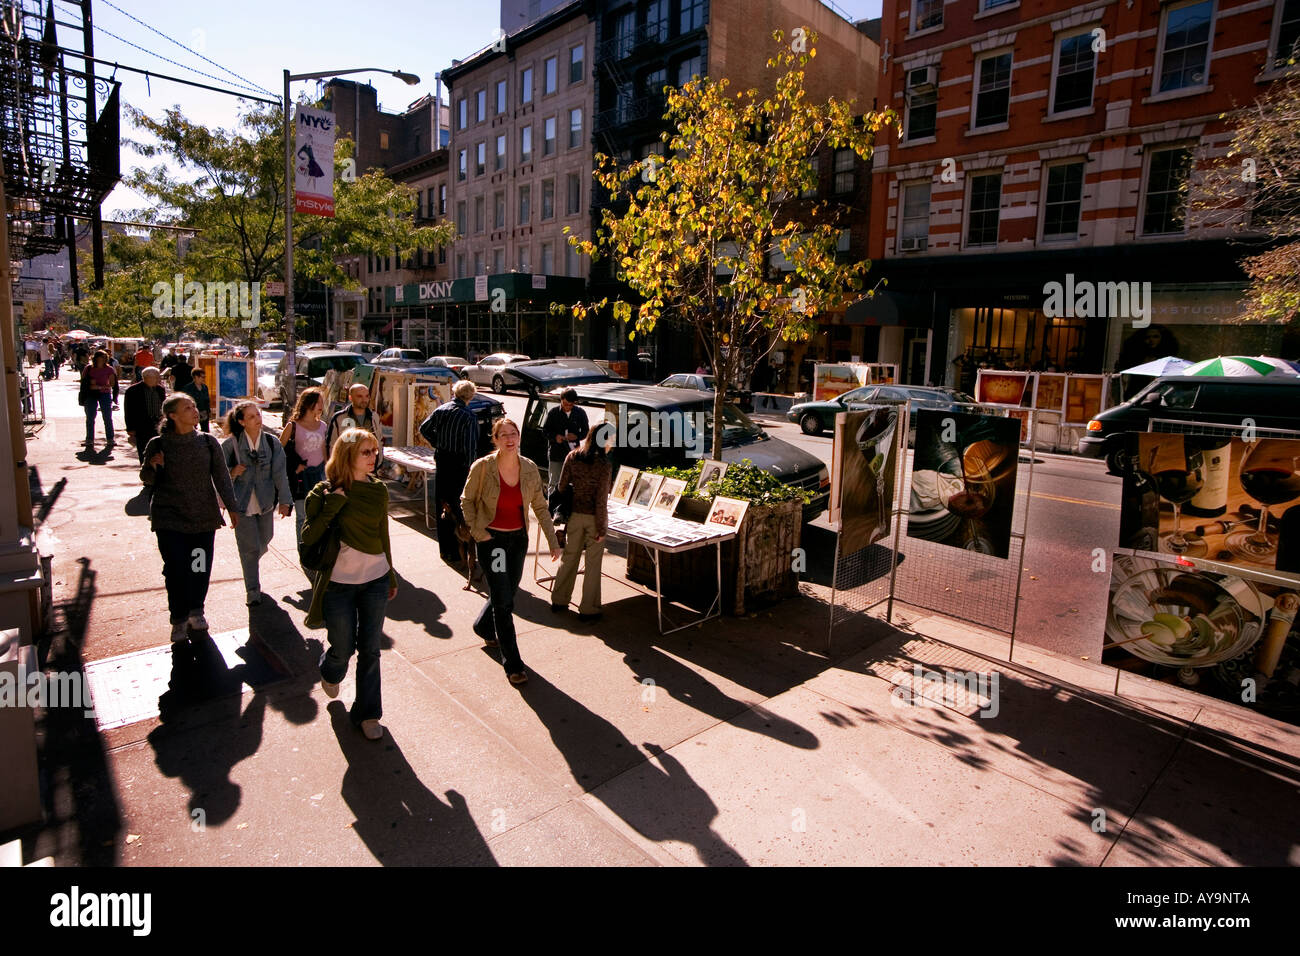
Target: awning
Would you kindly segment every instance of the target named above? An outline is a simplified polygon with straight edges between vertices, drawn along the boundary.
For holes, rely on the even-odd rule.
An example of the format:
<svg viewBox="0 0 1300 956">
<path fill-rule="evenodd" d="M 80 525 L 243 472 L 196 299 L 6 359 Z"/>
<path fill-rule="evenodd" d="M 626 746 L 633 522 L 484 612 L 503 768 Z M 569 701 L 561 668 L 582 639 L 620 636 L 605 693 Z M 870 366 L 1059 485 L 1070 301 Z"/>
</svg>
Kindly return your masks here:
<svg viewBox="0 0 1300 956">
<path fill-rule="evenodd" d="M 926 296 L 881 290 L 871 297 L 866 297 L 848 306 L 842 322 L 846 325 L 892 326 L 906 326 L 928 328 L 931 324 L 931 299 Z"/>
</svg>

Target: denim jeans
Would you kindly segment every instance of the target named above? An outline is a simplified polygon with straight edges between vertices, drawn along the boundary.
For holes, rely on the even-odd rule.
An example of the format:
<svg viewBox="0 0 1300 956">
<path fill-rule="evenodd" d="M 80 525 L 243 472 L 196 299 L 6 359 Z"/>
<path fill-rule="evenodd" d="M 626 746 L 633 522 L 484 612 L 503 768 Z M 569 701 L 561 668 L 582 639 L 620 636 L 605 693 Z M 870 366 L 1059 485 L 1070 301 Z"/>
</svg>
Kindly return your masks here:
<svg viewBox="0 0 1300 956">
<path fill-rule="evenodd" d="M 564 461 L 548 461 L 548 473 L 547 496 L 553 494 L 562 474 Z"/>
<path fill-rule="evenodd" d="M 301 474 L 303 490 L 309 491 L 317 484 L 324 479 L 324 463 L 317 466 L 307 466 Z M 296 527 L 296 542 L 301 544 L 301 534 L 303 525 L 305 521 L 305 494 L 303 498 L 294 500 L 294 508 Z"/>
<path fill-rule="evenodd" d="M 323 597 L 322 612 L 327 630 L 328 648 L 322 656 L 320 666 L 322 679 L 331 683 L 340 683 L 346 675 L 348 663 L 354 651 L 357 655 L 356 697 L 350 716 L 355 724 L 382 717 L 380 670 L 380 643 L 388 600 L 389 576 L 385 575 L 365 584 L 329 584 Z"/>
<path fill-rule="evenodd" d="M 105 439 L 108 443 L 112 443 L 114 439 L 114 434 L 111 411 L 112 405 L 112 395 L 108 392 L 92 392 L 90 396 L 91 400 L 85 407 L 86 425 L 86 445 L 92 445 L 94 441 L 95 417 L 97 412 L 101 413 L 104 424 Z"/>
<path fill-rule="evenodd" d="M 246 591 L 260 591 L 259 560 L 267 551 L 274 532 L 275 509 L 260 515 L 241 514 L 234 530 Z"/>
<path fill-rule="evenodd" d="M 499 643 L 503 664 L 507 674 L 521 672 L 524 666 L 519 653 L 513 618 L 514 601 L 523 573 L 527 552 L 527 536 L 525 531 L 501 532 L 489 529 L 490 541 L 476 543 L 479 566 L 487 578 L 490 598 L 478 616 L 473 626 L 474 632 L 486 640 L 494 636 Z"/>
<path fill-rule="evenodd" d="M 214 554 L 215 531 L 188 533 L 171 530 L 159 529 L 156 534 L 161 555 L 171 624 L 175 624 L 185 620 L 191 611 L 203 612 Z"/>
</svg>

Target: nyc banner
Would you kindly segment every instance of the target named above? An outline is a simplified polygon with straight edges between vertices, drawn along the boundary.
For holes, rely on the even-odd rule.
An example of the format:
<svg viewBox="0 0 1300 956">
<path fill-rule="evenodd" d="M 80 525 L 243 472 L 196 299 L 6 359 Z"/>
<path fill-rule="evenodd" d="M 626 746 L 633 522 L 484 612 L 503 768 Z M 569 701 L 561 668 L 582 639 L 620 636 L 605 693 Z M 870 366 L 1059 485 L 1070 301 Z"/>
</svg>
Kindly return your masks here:
<svg viewBox="0 0 1300 956">
<path fill-rule="evenodd" d="M 334 217 L 333 179 L 333 154 L 335 135 L 335 116 L 330 112 L 297 106 L 295 126 L 295 212 L 330 217 Z"/>
</svg>

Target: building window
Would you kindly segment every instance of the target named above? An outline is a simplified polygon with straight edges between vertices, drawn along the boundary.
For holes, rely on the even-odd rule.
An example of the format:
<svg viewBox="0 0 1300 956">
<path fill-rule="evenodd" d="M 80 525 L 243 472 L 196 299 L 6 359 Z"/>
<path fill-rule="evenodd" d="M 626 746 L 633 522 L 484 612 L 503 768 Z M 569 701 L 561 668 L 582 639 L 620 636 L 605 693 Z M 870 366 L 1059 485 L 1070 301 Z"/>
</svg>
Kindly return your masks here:
<svg viewBox="0 0 1300 956">
<path fill-rule="evenodd" d="M 481 89 L 476 92 L 476 122 L 481 123 L 487 118 L 486 94 L 486 89 Z"/>
<path fill-rule="evenodd" d="M 500 274 L 505 272 L 505 248 L 497 248 L 493 250 L 493 263 L 492 272 L 495 274 Z"/>
<path fill-rule="evenodd" d="M 520 135 L 520 162 L 526 163 L 531 161 L 532 147 L 532 125 L 526 125 L 521 128 Z"/>
<path fill-rule="evenodd" d="M 519 206 L 518 217 L 518 224 L 521 226 L 528 225 L 530 221 L 531 211 L 531 185 L 520 185 L 518 189 L 518 202 Z"/>
<path fill-rule="evenodd" d="M 1056 75 L 1053 86 L 1052 113 L 1058 113 L 1091 107 L 1094 81 L 1095 54 L 1092 48 L 1093 37 L 1090 31 L 1061 38 L 1057 45 Z"/>
<path fill-rule="evenodd" d="M 840 230 L 837 237 L 837 243 L 836 247 L 837 259 L 847 260 L 850 252 L 851 244 L 851 230 L 846 228 Z"/>
<path fill-rule="evenodd" d="M 465 263 L 465 256 L 462 252 L 456 255 L 456 278 L 462 278 L 466 276 Z"/>
<path fill-rule="evenodd" d="M 1183 191 L 1191 170 L 1191 152 L 1186 146 L 1152 151 L 1149 165 L 1143 219 L 1143 235 L 1150 235 L 1183 233 L 1184 229 L 1185 196 Z"/>
<path fill-rule="evenodd" d="M 677 71 L 677 83 L 678 87 L 682 87 L 692 80 L 702 75 L 702 58 L 697 55 L 681 62 L 678 66 Z"/>
<path fill-rule="evenodd" d="M 569 173 L 567 177 L 566 215 L 575 215 L 581 213 L 581 177 L 575 173 Z"/>
<path fill-rule="evenodd" d="M 435 192 L 434 187 L 429 187 L 426 192 L 426 203 L 424 209 L 424 217 L 431 219 L 436 217 Z"/>
<path fill-rule="evenodd" d="M 624 58 L 630 54 L 635 45 L 636 21 L 635 11 L 629 11 L 619 15 L 615 25 L 616 58 Z"/>
<path fill-rule="evenodd" d="M 1300 60 L 1300 49 L 1297 45 L 1300 40 L 1300 0 L 1284 0 L 1279 13 L 1276 40 L 1274 47 L 1273 65 L 1277 70 L 1288 67 L 1290 59 Z"/>
<path fill-rule="evenodd" d="M 582 127 L 583 113 L 581 108 L 570 109 L 569 118 L 569 132 L 568 145 L 570 149 L 576 148 L 582 146 Z"/>
<path fill-rule="evenodd" d="M 543 94 L 547 95 L 555 93 L 557 88 L 557 57 L 552 56 L 544 59 L 544 79 Z"/>
<path fill-rule="evenodd" d="M 1085 164 L 1081 160 L 1054 165 L 1048 168 L 1044 201 L 1044 219 L 1043 231 L 1044 239 L 1072 239 L 1077 237 L 1079 229 L 1083 181 Z"/>
<path fill-rule="evenodd" d="M 540 270 L 542 274 L 549 275 L 554 273 L 553 246 L 550 242 L 543 242 L 541 246 Z"/>
<path fill-rule="evenodd" d="M 466 202 L 462 200 L 457 202 L 456 211 L 456 222 L 458 235 L 463 236 L 467 234 L 467 211 Z"/>
<path fill-rule="evenodd" d="M 582 81 L 584 78 L 585 66 L 584 62 L 585 52 L 583 44 L 578 44 L 570 49 L 570 60 L 569 83 L 572 84 Z"/>
<path fill-rule="evenodd" d="M 918 89 L 909 89 L 906 93 L 906 137 L 908 141 L 931 137 L 935 135 L 937 115 L 937 85 L 931 84 Z"/>
<path fill-rule="evenodd" d="M 706 0 L 681 0 L 680 32 L 684 34 L 692 30 L 698 29 L 704 25 L 706 10 Z"/>
<path fill-rule="evenodd" d="M 899 253 L 927 251 L 928 245 L 929 219 L 931 192 L 931 182 L 927 181 L 903 186 L 902 210 L 899 239 Z"/>
<path fill-rule="evenodd" d="M 495 89 L 495 114 L 498 115 L 505 113 L 507 106 L 507 83 L 505 79 L 497 81 Z"/>
<path fill-rule="evenodd" d="M 669 35 L 669 5 L 667 0 L 650 0 L 646 9 L 646 20 L 645 37 L 647 41 L 666 42 Z"/>
<path fill-rule="evenodd" d="M 447 261 L 447 254 L 446 247 L 439 247 L 438 254 L 438 263 L 441 265 L 445 265 Z"/>
<path fill-rule="evenodd" d="M 531 271 L 530 250 L 528 244 L 521 244 L 518 248 L 518 271 L 522 273 L 527 273 Z"/>
<path fill-rule="evenodd" d="M 467 180 L 467 150 L 461 148 L 458 152 L 457 178 L 459 182 Z"/>
<path fill-rule="evenodd" d="M 542 182 L 541 220 L 546 220 L 554 218 L 555 213 L 554 208 L 554 179 L 547 179 Z"/>
<path fill-rule="evenodd" d="M 379 150 L 389 150 L 389 136 L 388 132 L 382 131 L 379 134 Z"/>
<path fill-rule="evenodd" d="M 506 195 L 504 191 L 499 191 L 494 194 L 494 229 L 501 230 L 505 228 L 506 224 Z"/>
<path fill-rule="evenodd" d="M 483 233 L 485 230 L 485 197 L 479 196 L 474 199 L 474 225 L 475 233 Z"/>
<path fill-rule="evenodd" d="M 934 27 L 942 26 L 943 20 L 943 12 L 944 0 L 914 0 L 912 11 L 912 32 L 916 32 Z"/>
<path fill-rule="evenodd" d="M 969 209 L 966 242 L 966 246 L 996 245 L 998 238 L 998 229 L 1002 172 L 971 174 L 970 183 Z"/>
<path fill-rule="evenodd" d="M 496 137 L 495 144 L 495 150 L 494 171 L 499 171 L 505 168 L 506 164 L 506 138 L 505 134 L 500 134 Z"/>
<path fill-rule="evenodd" d="M 1163 92 L 1200 86 L 1207 84 L 1210 31 L 1214 0 L 1199 0 L 1195 2 L 1165 7 L 1165 20 L 1161 38 L 1162 53 L 1160 58 L 1158 92 Z"/>
<path fill-rule="evenodd" d="M 568 276 L 579 276 L 579 266 L 577 250 L 566 242 L 564 247 L 565 267 L 564 274 Z"/>
<path fill-rule="evenodd" d="M 446 184 L 440 184 L 438 188 L 438 211 L 439 215 L 445 216 L 447 208 L 447 188 Z"/>
<path fill-rule="evenodd" d="M 982 11 L 994 9 L 999 7 L 1018 2 L 1018 0 L 981 0 L 980 8 Z"/>
<path fill-rule="evenodd" d="M 533 102 L 533 71 L 530 66 L 521 70 L 520 77 L 520 101 L 521 105 Z"/>
<path fill-rule="evenodd" d="M 474 252 L 474 275 L 485 275 L 486 273 L 484 258 L 484 254 L 481 252 Z"/>
<path fill-rule="evenodd" d="M 1010 81 L 1012 53 L 1008 51 L 989 55 L 980 59 L 976 68 L 977 82 L 973 128 L 1007 123 L 1009 114 Z"/>
<path fill-rule="evenodd" d="M 800 198 L 814 198 L 818 195 L 820 179 L 820 157 L 815 155 L 809 158 L 809 164 L 811 171 L 811 185 L 800 190 Z"/>
<path fill-rule="evenodd" d="M 468 122 L 468 115 L 467 100 L 463 97 L 457 100 L 457 128 L 461 130 L 467 128 Z"/>
<path fill-rule="evenodd" d="M 476 156 L 475 175 L 480 176 L 484 175 L 486 171 L 486 141 L 480 141 L 476 146 Z"/>
<path fill-rule="evenodd" d="M 648 96 L 662 97 L 664 92 L 664 88 L 667 84 L 667 72 L 666 68 L 661 68 L 652 71 L 646 74 L 643 79 L 643 88 Z"/>
<path fill-rule="evenodd" d="M 557 126 L 556 117 L 548 117 L 544 119 L 544 136 L 543 155 L 548 156 L 553 155 L 556 150 L 556 128 Z"/>
<path fill-rule="evenodd" d="M 418 220 L 424 218 L 424 194 L 421 192 L 416 192 L 417 206 L 415 217 Z"/>
<path fill-rule="evenodd" d="M 841 194 L 851 193 L 854 189 L 855 182 L 854 167 L 854 154 L 853 150 L 836 150 L 834 154 L 834 194 Z"/>
</svg>

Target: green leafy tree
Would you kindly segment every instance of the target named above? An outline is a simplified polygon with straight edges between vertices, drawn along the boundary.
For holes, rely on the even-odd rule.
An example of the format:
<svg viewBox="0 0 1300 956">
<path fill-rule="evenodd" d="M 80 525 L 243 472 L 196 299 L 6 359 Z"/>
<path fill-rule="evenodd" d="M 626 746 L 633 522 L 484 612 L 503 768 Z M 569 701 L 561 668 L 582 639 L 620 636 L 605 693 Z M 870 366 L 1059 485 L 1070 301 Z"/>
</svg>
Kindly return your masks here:
<svg viewBox="0 0 1300 956">
<path fill-rule="evenodd" d="M 850 150 L 868 160 L 880 125 L 895 120 L 891 111 L 856 114 L 852 101 L 806 102 L 803 70 L 814 57 L 816 36 L 807 30 L 807 48 L 796 56 L 779 31 L 773 36 L 781 48 L 767 63 L 776 76 L 770 96 L 751 90 L 731 96 L 726 80 L 693 80 L 680 89 L 667 88 L 668 154 L 621 168 L 607 156 L 598 153 L 595 179 L 612 197 L 593 241 L 570 236 L 571 245 L 594 258 L 609 256 L 614 275 L 631 289 L 638 302 L 620 299 L 611 304 L 615 319 L 634 323 L 630 338 L 651 333 L 661 319 L 680 323 L 694 331 L 716 375 L 714 422 L 720 424 L 728 388 L 741 374 L 742 344 L 764 356 L 780 339 L 805 340 L 817 329 L 817 315 L 857 299 L 869 262 L 847 263 L 836 256 L 841 224 L 832 205 L 799 199 L 800 192 L 816 184 L 811 158 L 821 146 Z M 574 315 L 583 319 L 611 303 L 606 300 L 574 306 Z M 722 428 L 713 428 L 712 456 L 721 455 Z M 770 260 L 779 252 L 793 266 L 788 270 L 774 269 Z"/>
</svg>

